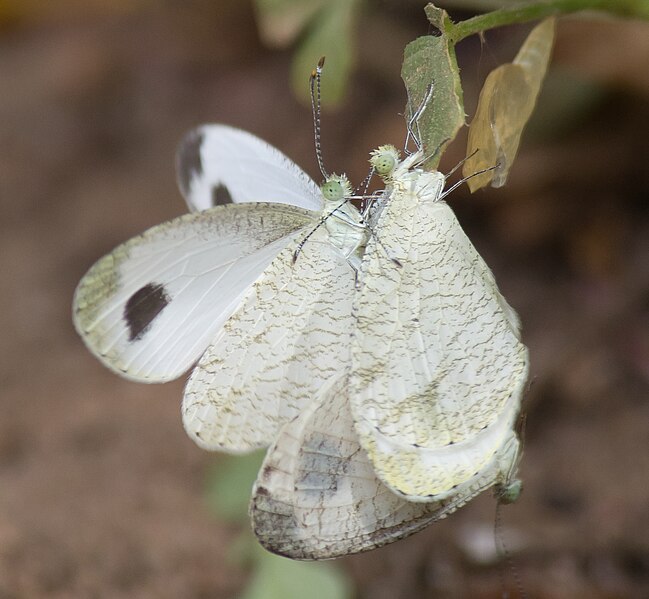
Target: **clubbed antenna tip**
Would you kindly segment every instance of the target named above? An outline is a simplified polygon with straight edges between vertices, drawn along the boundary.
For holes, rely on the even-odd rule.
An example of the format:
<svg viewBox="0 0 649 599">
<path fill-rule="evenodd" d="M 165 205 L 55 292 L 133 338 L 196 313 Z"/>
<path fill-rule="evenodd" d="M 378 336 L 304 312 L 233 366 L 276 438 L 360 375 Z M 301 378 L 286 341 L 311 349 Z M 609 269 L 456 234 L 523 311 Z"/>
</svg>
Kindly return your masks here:
<svg viewBox="0 0 649 599">
<path fill-rule="evenodd" d="M 324 179 L 328 179 L 329 175 L 325 169 L 322 156 L 320 127 L 321 111 L 321 74 L 325 59 L 324 55 L 319 60 L 316 68 L 312 71 L 310 81 L 310 90 L 312 109 L 314 124 L 314 134 L 316 157 L 320 171 Z"/>
</svg>

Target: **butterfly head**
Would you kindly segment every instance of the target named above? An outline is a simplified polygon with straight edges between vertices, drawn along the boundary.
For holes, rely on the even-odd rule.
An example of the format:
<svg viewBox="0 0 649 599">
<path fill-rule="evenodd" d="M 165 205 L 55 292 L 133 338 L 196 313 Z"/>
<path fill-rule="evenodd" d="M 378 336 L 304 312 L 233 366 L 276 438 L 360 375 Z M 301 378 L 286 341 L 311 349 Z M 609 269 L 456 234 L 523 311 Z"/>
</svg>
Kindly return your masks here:
<svg viewBox="0 0 649 599">
<path fill-rule="evenodd" d="M 522 493 L 523 487 L 523 482 L 519 479 L 514 479 L 504 484 L 498 485 L 495 490 L 496 497 L 501 504 L 510 504 L 516 502 Z"/>
<path fill-rule="evenodd" d="M 387 180 L 391 178 L 400 160 L 400 156 L 398 151 L 393 145 L 383 145 L 372 151 L 369 162 L 376 172 L 382 179 Z"/>
<path fill-rule="evenodd" d="M 339 202 L 352 195 L 352 187 L 346 175 L 341 175 L 331 174 L 320 187 L 321 191 L 326 202 Z"/>
</svg>

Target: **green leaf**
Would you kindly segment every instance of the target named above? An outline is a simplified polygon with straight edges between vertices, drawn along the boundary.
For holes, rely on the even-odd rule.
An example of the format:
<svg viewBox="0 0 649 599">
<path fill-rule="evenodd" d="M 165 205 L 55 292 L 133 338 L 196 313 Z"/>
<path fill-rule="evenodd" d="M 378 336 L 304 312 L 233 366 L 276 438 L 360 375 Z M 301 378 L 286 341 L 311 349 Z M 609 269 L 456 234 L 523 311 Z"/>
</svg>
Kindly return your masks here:
<svg viewBox="0 0 649 599">
<path fill-rule="evenodd" d="M 358 6 L 358 0 L 332 0 L 322 9 L 312 21 L 306 32 L 305 37 L 297 51 L 292 66 L 292 84 L 297 97 L 309 103 L 309 76 L 321 57 L 326 57 L 326 63 L 322 77 L 322 100 L 324 105 L 334 105 L 342 100 L 353 64 L 353 34 L 355 18 Z"/>
<path fill-rule="evenodd" d="M 322 563 L 296 562 L 266 552 L 258 561 L 250 583 L 242 595 L 240 599 L 349 599 L 352 595 L 351 585 L 342 572 L 332 564 Z"/>
<path fill-rule="evenodd" d="M 412 41 L 405 49 L 401 75 L 407 89 L 409 100 L 405 113 L 408 120 L 425 98 L 429 84 L 433 85 L 432 96 L 418 121 L 419 130 L 425 153 L 429 157 L 424 166 L 431 170 L 436 168 L 445 146 L 453 140 L 464 121 L 464 113 L 462 92 L 454 48 L 442 30 L 439 36 L 425 36 Z M 436 21 L 443 24 L 448 18 L 444 12 L 432 7 Z"/>
<path fill-rule="evenodd" d="M 430 3 L 424 7 L 424 9 L 426 16 L 431 24 L 442 33 L 448 34 L 448 29 L 453 27 L 453 24 L 445 10 L 437 7 Z"/>
<path fill-rule="evenodd" d="M 207 498 L 210 505 L 221 519 L 232 522 L 246 522 L 248 515 L 248 505 L 250 500 L 252 487 L 255 480 L 264 455 L 263 450 L 243 456 L 222 456 L 211 468 L 208 474 Z"/>
<path fill-rule="evenodd" d="M 424 9 L 426 15 L 430 23 L 439 30 L 443 32 L 444 26 L 443 24 L 445 11 L 435 6 L 430 2 Z"/>
</svg>

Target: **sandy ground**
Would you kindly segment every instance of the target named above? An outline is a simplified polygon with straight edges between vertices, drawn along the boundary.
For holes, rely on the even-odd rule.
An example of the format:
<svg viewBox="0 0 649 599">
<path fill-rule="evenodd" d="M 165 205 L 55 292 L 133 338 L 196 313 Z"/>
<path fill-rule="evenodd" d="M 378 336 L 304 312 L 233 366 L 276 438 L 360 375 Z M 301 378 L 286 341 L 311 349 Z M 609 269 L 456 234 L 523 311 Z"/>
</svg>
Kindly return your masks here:
<svg viewBox="0 0 649 599">
<path fill-rule="evenodd" d="M 216 458 L 198 449 L 184 434 L 178 413 L 183 381 L 160 386 L 137 385 L 117 378 L 90 356 L 71 326 L 70 305 L 74 287 L 88 266 L 121 241 L 184 210 L 172 173 L 175 146 L 185 130 L 204 121 L 224 122 L 245 128 L 270 141 L 315 175 L 309 110 L 295 102 L 288 85 L 289 53 L 267 50 L 257 39 L 251 12 L 245 4 L 192 1 L 182 7 L 157 2 L 139 11 L 56 16 L 5 23 L 0 32 L 0 318 L 0 599 L 43 597 L 215 598 L 236 596 L 246 582 L 246 572 L 225 558 L 237 530 L 215 519 L 205 500 L 205 470 Z M 646 25 L 570 21 L 561 24 L 553 76 L 507 187 L 470 197 L 460 190 L 451 201 L 471 238 L 493 268 L 502 289 L 521 316 L 532 362 L 531 384 L 526 400 L 525 454 L 520 471 L 526 486 L 522 500 L 503 512 L 503 531 L 530 598 L 613 598 L 649 596 L 649 214 L 648 204 L 649 46 Z M 492 542 L 494 503 L 487 493 L 456 514 L 403 542 L 339 562 L 353 578 L 359 598 L 500 597 L 500 568 L 483 544 Z M 359 66 L 343 108 L 325 115 L 324 146 L 333 167 L 359 180 L 366 170 L 366 151 L 386 140 L 401 145 L 403 93 L 398 73 L 403 44 L 428 30 L 418 9 L 398 20 L 387 4 L 365 19 L 358 34 Z M 482 50 L 470 41 L 459 55 L 466 77 L 468 112 L 475 106 L 475 80 L 512 53 L 504 35 Z M 448 168 L 462 156 L 460 143 L 447 156 Z"/>
</svg>

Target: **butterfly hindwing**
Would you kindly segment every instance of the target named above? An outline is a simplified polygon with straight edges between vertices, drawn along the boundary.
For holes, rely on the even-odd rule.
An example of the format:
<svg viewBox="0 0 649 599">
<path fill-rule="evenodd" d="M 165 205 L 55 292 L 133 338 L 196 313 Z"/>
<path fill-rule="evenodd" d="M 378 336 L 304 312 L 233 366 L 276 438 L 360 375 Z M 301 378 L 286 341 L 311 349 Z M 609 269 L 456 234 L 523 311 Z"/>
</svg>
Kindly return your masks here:
<svg viewBox="0 0 649 599">
<path fill-rule="evenodd" d="M 318 212 L 322 207 L 321 193 L 315 182 L 292 161 L 277 149 L 248 132 L 224 125 L 202 125 L 189 132 L 182 141 L 178 149 L 176 163 L 178 185 L 191 211 L 197 211 L 231 203 L 268 202 L 290 204 Z"/>
<path fill-rule="evenodd" d="M 518 453 L 518 441 L 514 436 L 504 445 L 500 456 L 457 487 L 446 498 L 425 502 L 411 502 L 392 492 L 377 476 L 365 451 L 360 445 L 354 426 L 348 398 L 349 385 L 348 376 L 344 373 L 329 382 L 294 420 L 284 425 L 265 457 L 254 485 L 250 508 L 253 531 L 266 549 L 294 559 L 309 560 L 328 559 L 370 550 L 404 538 L 449 515 L 493 484 Z"/>
<path fill-rule="evenodd" d="M 364 450 L 360 447 L 349 409 L 347 376 L 343 373 L 331 381 L 294 420 L 286 424 L 266 456 L 254 487 L 250 508 L 253 530 L 262 544 L 272 552 L 296 559 L 326 559 L 373 549 L 405 537 L 423 528 L 433 521 L 443 517 L 452 509 L 452 502 L 423 504 L 409 502 L 393 493 L 378 479 Z"/>
</svg>

